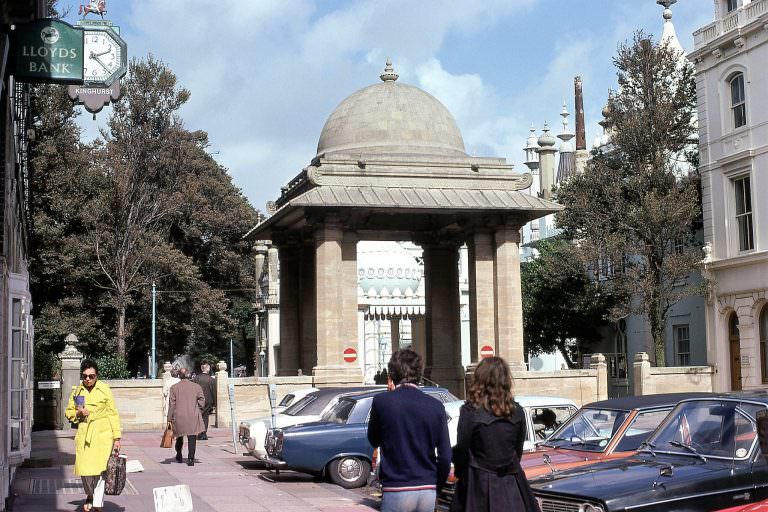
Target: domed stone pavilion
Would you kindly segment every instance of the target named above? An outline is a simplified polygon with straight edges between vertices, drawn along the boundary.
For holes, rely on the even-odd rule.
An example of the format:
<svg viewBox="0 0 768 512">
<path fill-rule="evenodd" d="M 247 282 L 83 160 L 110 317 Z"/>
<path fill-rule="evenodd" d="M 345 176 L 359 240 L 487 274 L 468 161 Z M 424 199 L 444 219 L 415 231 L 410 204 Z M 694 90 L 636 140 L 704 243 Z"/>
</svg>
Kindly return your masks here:
<svg viewBox="0 0 768 512">
<path fill-rule="evenodd" d="M 479 347 L 489 345 L 514 367 L 524 368 L 519 260 L 520 229 L 526 222 L 560 210 L 556 203 L 521 192 L 533 182 L 530 174 L 518 174 L 504 158 L 470 156 L 466 152 L 461 133 L 452 115 L 439 101 L 425 91 L 399 82 L 389 60 L 379 83 L 362 89 L 343 100 L 328 118 L 319 139 L 317 154 L 306 167 L 283 188 L 272 215 L 247 233 L 250 240 L 269 240 L 278 249 L 280 265 L 280 345 L 276 365 L 278 375 L 312 374 L 317 384 L 362 382 L 361 362 L 343 355 L 358 346 L 358 285 L 376 281 L 364 266 L 357 268 L 357 241 L 413 241 L 422 247 L 424 275 L 423 350 L 428 378 L 463 395 L 464 369 L 461 364 L 458 268 L 458 248 L 465 243 L 469 249 L 470 349 L 472 362 L 479 359 Z M 403 269 L 403 276 L 385 276 L 403 297 L 414 278 L 404 275 L 408 265 L 392 266 Z"/>
</svg>

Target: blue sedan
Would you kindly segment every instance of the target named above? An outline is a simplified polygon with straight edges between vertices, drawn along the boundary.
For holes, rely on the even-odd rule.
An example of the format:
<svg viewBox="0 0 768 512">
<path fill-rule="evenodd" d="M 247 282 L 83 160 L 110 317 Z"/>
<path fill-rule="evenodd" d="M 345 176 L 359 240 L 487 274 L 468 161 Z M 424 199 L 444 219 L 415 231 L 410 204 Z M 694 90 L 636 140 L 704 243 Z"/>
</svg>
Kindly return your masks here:
<svg viewBox="0 0 768 512">
<path fill-rule="evenodd" d="M 370 474 L 373 449 L 367 439 L 367 426 L 373 397 L 382 390 L 342 397 L 335 406 L 324 414 L 320 421 L 283 428 L 271 429 L 266 437 L 267 466 L 276 469 L 288 469 L 307 473 L 327 476 L 332 482 L 345 488 L 353 488 L 365 485 Z M 444 403 L 459 400 L 445 388 L 424 387 L 422 391 Z"/>
</svg>

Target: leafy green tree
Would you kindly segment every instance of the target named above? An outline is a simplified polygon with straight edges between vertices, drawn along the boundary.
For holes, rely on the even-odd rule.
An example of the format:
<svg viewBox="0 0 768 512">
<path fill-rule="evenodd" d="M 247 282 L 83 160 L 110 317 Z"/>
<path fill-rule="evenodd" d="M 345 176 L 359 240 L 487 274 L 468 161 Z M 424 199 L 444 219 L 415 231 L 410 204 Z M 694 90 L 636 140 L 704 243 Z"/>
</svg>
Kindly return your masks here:
<svg viewBox="0 0 768 512">
<path fill-rule="evenodd" d="M 694 234 L 701 214 L 698 177 L 693 167 L 697 160 L 695 151 L 696 133 L 694 118 L 696 97 L 692 66 L 667 45 L 655 43 L 640 31 L 631 43 L 620 46 L 614 62 L 618 70 L 619 92 L 609 98 L 607 121 L 611 135 L 611 144 L 607 150 L 594 155 L 583 174 L 572 178 L 560 188 L 556 196 L 565 209 L 557 215 L 557 222 L 568 238 L 577 241 L 581 260 L 596 269 L 608 261 L 614 270 L 609 285 L 627 299 L 613 310 L 612 316 L 619 317 L 634 313 L 646 315 L 654 342 L 655 359 L 658 366 L 665 365 L 665 325 L 669 309 L 681 298 L 699 292 L 691 277 L 702 255 Z"/>
<path fill-rule="evenodd" d="M 578 355 L 588 352 L 591 344 L 600 340 L 600 327 L 607 325 L 609 311 L 614 301 L 613 295 L 590 277 L 580 258 L 575 254 L 578 249 L 568 241 L 559 237 L 540 241 L 537 247 L 539 251 L 538 257 L 521 264 L 521 278 L 523 305 L 524 339 L 527 350 L 536 353 L 559 351 L 570 368 L 577 367 Z"/>
</svg>

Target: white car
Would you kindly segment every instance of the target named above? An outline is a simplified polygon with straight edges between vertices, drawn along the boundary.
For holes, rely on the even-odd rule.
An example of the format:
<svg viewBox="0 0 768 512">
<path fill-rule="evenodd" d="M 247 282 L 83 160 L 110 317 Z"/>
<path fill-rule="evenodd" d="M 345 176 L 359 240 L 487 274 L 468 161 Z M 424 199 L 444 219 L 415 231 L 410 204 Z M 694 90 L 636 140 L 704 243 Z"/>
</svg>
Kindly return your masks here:
<svg viewBox="0 0 768 512">
<path fill-rule="evenodd" d="M 285 395 L 277 405 L 275 408 L 275 412 L 279 414 L 283 412 L 290 406 L 298 402 L 307 395 L 314 391 L 318 391 L 318 388 L 312 387 L 307 387 L 309 388 L 304 388 L 293 391 Z"/>
<path fill-rule="evenodd" d="M 298 400 L 294 399 L 292 404 L 276 416 L 276 427 L 282 428 L 299 424 L 314 422 L 319 420 L 325 411 L 333 407 L 341 396 L 354 393 L 367 392 L 378 388 L 384 390 L 387 386 L 360 386 L 358 387 L 331 387 L 318 389 L 309 392 Z M 239 425 L 239 441 L 247 450 L 253 456 L 260 459 L 266 457 L 265 441 L 268 430 L 273 427 L 271 415 L 242 421 Z"/>
</svg>

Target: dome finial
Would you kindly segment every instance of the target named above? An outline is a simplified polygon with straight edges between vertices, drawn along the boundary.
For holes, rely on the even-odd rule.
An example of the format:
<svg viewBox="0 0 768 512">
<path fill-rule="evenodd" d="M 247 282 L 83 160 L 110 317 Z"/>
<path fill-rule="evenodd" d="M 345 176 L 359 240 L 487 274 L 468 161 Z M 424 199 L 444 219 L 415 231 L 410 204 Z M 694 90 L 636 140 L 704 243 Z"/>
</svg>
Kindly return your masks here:
<svg viewBox="0 0 768 512">
<path fill-rule="evenodd" d="M 392 64 L 391 59 L 387 57 L 384 73 L 380 74 L 380 79 L 385 82 L 392 82 L 396 81 L 400 76 L 396 73 L 395 74 Z"/>
</svg>

